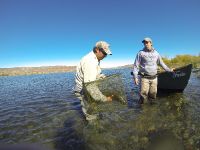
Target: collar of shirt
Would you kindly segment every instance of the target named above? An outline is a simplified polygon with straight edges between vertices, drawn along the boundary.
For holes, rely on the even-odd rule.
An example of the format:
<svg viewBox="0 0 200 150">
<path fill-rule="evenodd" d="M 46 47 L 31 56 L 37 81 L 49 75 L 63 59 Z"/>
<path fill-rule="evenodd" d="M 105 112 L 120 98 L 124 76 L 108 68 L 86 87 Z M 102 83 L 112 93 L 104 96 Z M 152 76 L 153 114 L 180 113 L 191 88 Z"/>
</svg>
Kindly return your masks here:
<svg viewBox="0 0 200 150">
<path fill-rule="evenodd" d="M 90 53 L 90 56 L 94 58 L 97 63 L 98 61 L 99 66 L 100 64 L 100 60 L 99 62 L 94 52 L 92 50 Z"/>
<path fill-rule="evenodd" d="M 152 47 L 150 50 L 145 47 L 144 46 L 143 51 L 148 52 L 154 52 L 156 50 Z"/>
</svg>

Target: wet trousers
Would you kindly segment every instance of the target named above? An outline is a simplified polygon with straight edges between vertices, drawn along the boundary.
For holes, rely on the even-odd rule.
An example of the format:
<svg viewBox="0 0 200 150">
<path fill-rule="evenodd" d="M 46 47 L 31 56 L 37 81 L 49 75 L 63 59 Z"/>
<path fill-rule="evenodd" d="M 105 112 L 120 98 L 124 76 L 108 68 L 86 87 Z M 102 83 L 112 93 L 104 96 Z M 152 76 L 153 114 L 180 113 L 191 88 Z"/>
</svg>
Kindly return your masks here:
<svg viewBox="0 0 200 150">
<path fill-rule="evenodd" d="M 87 107 L 88 107 L 85 98 L 84 100 L 84 95 L 78 92 L 75 92 L 76 97 L 79 99 L 82 107 L 82 111 L 87 121 L 93 121 L 97 119 L 97 115 L 92 115 L 87 113 Z"/>
<path fill-rule="evenodd" d="M 141 104 L 145 102 L 149 102 L 151 103 L 152 101 L 156 99 L 157 91 L 157 77 L 153 79 L 149 79 L 147 78 L 141 77 L 140 82 L 140 96 L 139 103 Z"/>
</svg>

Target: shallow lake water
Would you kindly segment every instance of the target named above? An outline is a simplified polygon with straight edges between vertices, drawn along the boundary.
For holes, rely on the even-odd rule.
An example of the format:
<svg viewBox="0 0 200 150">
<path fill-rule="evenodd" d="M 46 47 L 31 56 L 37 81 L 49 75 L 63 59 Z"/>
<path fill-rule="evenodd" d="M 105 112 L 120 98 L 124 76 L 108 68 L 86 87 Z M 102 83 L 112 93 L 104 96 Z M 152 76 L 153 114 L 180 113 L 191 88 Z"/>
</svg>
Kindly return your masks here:
<svg viewBox="0 0 200 150">
<path fill-rule="evenodd" d="M 141 107 L 137 104 L 138 96 L 138 87 L 134 86 L 130 73 L 131 69 L 112 69 L 102 71 L 107 75 L 119 73 L 122 74 L 123 81 L 125 88 L 128 103 L 124 105 L 116 101 L 102 105 L 106 108 L 100 120 L 90 123 L 86 122 L 82 113 L 80 102 L 75 96 L 72 91 L 74 84 L 74 77 L 75 73 L 63 73 L 40 75 L 0 77 L 0 144 L 37 143 L 41 144 L 48 148 L 61 150 L 68 149 L 107 150 L 130 150 L 199 150 L 200 148 L 200 84 L 200 79 L 193 74 L 191 75 L 189 83 L 183 93 L 163 94 L 159 94 L 156 103 L 152 105 L 146 103 Z"/>
</svg>

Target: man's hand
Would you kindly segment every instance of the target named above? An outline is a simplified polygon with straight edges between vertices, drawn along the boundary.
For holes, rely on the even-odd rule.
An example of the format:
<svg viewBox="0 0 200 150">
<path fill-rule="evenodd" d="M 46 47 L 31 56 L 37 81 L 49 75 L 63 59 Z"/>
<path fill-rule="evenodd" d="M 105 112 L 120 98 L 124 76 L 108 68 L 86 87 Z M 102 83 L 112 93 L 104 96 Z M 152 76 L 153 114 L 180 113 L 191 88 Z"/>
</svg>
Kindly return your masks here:
<svg viewBox="0 0 200 150">
<path fill-rule="evenodd" d="M 174 72 L 175 70 L 175 68 L 173 68 L 172 67 L 171 72 Z"/>
<path fill-rule="evenodd" d="M 138 78 L 134 78 L 134 81 L 135 85 L 139 85 L 139 81 Z"/>
<path fill-rule="evenodd" d="M 107 101 L 111 102 L 114 96 L 115 95 L 112 95 L 107 97 Z"/>
<path fill-rule="evenodd" d="M 106 76 L 107 75 L 101 74 L 97 76 L 97 79 L 104 79 Z"/>
</svg>

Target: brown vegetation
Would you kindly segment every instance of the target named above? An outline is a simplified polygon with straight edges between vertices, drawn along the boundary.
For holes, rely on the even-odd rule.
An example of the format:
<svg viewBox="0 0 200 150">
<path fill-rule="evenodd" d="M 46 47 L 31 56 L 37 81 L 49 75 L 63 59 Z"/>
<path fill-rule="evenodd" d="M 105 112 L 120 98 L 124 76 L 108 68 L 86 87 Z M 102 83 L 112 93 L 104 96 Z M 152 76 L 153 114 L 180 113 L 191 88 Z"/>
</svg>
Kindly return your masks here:
<svg viewBox="0 0 200 150">
<path fill-rule="evenodd" d="M 70 72 L 75 71 L 76 66 L 46 66 L 44 67 L 24 67 L 8 68 L 0 68 L 0 76 L 8 76 L 23 75 L 40 74 L 54 73 L 63 72 Z"/>
</svg>

